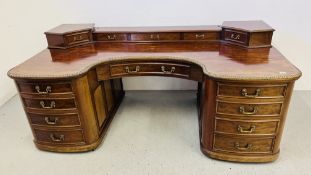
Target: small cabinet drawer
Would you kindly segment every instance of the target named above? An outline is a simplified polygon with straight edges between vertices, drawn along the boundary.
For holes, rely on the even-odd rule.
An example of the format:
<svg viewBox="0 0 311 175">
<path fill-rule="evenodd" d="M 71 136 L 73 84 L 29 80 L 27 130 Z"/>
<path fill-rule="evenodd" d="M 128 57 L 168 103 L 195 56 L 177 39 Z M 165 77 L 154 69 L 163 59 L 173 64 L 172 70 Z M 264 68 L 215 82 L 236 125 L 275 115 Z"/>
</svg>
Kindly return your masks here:
<svg viewBox="0 0 311 175">
<path fill-rule="evenodd" d="M 220 133 L 235 134 L 239 134 L 258 135 L 273 135 L 276 133 L 278 125 L 278 121 L 255 121 L 257 120 L 249 121 L 230 120 L 222 119 L 216 119 L 216 126 L 215 128 L 216 132 Z"/>
<path fill-rule="evenodd" d="M 94 35 L 94 39 L 97 41 L 126 41 L 127 39 L 127 34 L 117 33 L 95 33 Z"/>
<path fill-rule="evenodd" d="M 76 108 L 75 100 L 73 99 L 37 99 L 30 99 L 24 98 L 24 102 L 25 106 L 29 108 L 46 109 L 50 110 L 57 109 L 63 109 Z"/>
<path fill-rule="evenodd" d="M 281 112 L 282 107 L 282 103 L 281 102 L 269 103 L 237 103 L 221 101 L 217 101 L 217 113 L 220 114 L 234 115 L 259 116 L 278 116 Z"/>
<path fill-rule="evenodd" d="M 190 75 L 191 68 L 189 65 L 173 63 L 130 63 L 126 64 L 114 64 L 110 65 L 111 76 L 135 75 L 169 75 L 183 77 L 189 77 Z"/>
<path fill-rule="evenodd" d="M 234 97 L 245 98 L 275 98 L 284 97 L 286 89 L 286 85 L 272 85 L 268 86 L 258 85 L 243 85 L 229 84 L 225 84 L 219 83 L 218 86 L 218 90 L 217 95 L 220 96 Z"/>
<path fill-rule="evenodd" d="M 224 40 L 226 41 L 230 41 L 243 44 L 249 44 L 247 43 L 248 41 L 248 36 L 246 32 L 239 31 L 235 30 L 228 29 L 224 29 Z"/>
<path fill-rule="evenodd" d="M 218 40 L 220 39 L 220 35 L 219 32 L 185 32 L 187 33 L 183 33 L 183 39 L 186 40 Z"/>
<path fill-rule="evenodd" d="M 83 43 L 90 42 L 91 40 L 91 31 L 80 31 L 82 32 L 78 32 L 65 35 L 65 40 L 68 45 L 73 45 Z"/>
<path fill-rule="evenodd" d="M 59 94 L 68 93 L 72 93 L 72 90 L 71 83 L 67 82 L 61 83 L 53 83 L 41 82 L 35 82 L 31 83 L 17 83 L 20 91 L 21 93 L 30 94 L 46 95 L 53 94 Z"/>
<path fill-rule="evenodd" d="M 42 114 L 28 113 L 28 115 L 30 122 L 32 125 L 49 126 L 65 126 L 67 127 L 80 126 L 80 121 L 78 115 L 79 114 L 63 114 L 55 115 L 57 114 L 50 115 Z"/>
<path fill-rule="evenodd" d="M 230 137 L 216 134 L 214 140 L 214 150 L 218 151 L 222 151 L 240 153 L 271 153 L 273 149 L 273 142 L 274 142 L 273 138 L 266 138 L 258 137 L 254 138 L 234 137 Z"/>
<path fill-rule="evenodd" d="M 178 33 L 134 33 L 136 34 L 131 34 L 131 40 L 134 41 L 147 41 L 168 40 L 180 40 L 180 34 Z"/>
<path fill-rule="evenodd" d="M 84 143 L 84 139 L 82 130 L 76 130 L 60 131 L 44 130 L 34 129 L 34 133 L 37 140 L 37 142 L 45 142 L 57 144 L 69 144 Z"/>
</svg>

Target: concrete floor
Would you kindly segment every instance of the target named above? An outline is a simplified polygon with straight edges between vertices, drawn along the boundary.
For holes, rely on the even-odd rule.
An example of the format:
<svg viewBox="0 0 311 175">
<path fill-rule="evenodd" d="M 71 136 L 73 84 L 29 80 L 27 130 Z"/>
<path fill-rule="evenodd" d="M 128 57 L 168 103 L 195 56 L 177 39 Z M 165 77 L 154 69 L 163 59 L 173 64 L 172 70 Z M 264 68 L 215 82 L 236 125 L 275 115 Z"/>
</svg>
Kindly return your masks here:
<svg viewBox="0 0 311 175">
<path fill-rule="evenodd" d="M 243 175 L 268 174 L 281 175 L 292 174 L 306 175 L 311 173 L 311 141 L 310 137 L 311 129 L 310 125 L 311 119 L 310 113 L 311 109 L 311 91 L 295 91 L 292 99 L 281 146 L 281 154 L 278 160 L 272 163 L 258 164 L 247 164 L 218 161 L 204 156 L 199 150 L 198 128 L 195 91 L 136 91 L 127 93 L 125 98 L 119 109 L 104 141 L 98 149 L 93 152 L 66 154 L 46 152 L 37 150 L 32 141 L 32 135 L 20 102 L 17 95 L 0 108 L 0 175 L 16 174 L 31 175 L 41 174 L 48 175 L 56 174 L 77 175 L 82 174 L 103 175 L 133 174 L 137 175 L 156 174 L 177 174 L 196 175 L 209 173 L 215 175 L 222 174 Z"/>
</svg>

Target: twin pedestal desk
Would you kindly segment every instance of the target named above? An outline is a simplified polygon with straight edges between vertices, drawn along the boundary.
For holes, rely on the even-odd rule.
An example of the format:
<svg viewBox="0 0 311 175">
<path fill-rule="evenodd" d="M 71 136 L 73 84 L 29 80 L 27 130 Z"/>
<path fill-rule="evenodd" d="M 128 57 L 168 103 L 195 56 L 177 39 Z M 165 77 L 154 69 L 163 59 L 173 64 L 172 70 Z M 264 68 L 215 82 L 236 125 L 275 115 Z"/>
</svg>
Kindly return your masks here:
<svg viewBox="0 0 311 175">
<path fill-rule="evenodd" d="M 23 105 L 33 133 L 35 146 L 42 150 L 58 152 L 80 152 L 94 150 L 101 142 L 124 95 L 122 77 L 135 76 L 159 76 L 174 77 L 198 81 L 197 103 L 199 118 L 199 136 L 202 153 L 212 158 L 230 161 L 245 162 L 268 162 L 277 159 L 285 120 L 295 80 L 301 76 L 301 72 L 294 66 L 275 48 L 271 44 L 273 29 L 262 21 L 229 21 L 220 26 L 160 27 L 106 28 L 98 28 L 91 24 L 67 24 L 61 25 L 45 33 L 48 41 L 48 48 L 10 70 L 7 74 L 15 80 Z"/>
</svg>

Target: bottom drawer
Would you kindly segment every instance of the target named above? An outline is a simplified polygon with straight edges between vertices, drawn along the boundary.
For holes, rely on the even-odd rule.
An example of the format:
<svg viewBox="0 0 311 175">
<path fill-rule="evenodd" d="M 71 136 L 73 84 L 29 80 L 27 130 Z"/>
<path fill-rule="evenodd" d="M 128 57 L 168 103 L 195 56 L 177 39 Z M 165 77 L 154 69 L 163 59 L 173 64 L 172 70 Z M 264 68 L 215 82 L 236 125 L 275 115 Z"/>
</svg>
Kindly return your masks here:
<svg viewBox="0 0 311 175">
<path fill-rule="evenodd" d="M 271 153 L 272 151 L 274 139 L 265 137 L 264 138 L 260 137 L 256 137 L 252 138 L 248 137 L 230 137 L 222 135 L 215 135 L 214 142 L 214 150 L 230 152 L 243 153 Z"/>
<path fill-rule="evenodd" d="M 69 144 L 84 143 L 84 139 L 82 130 L 77 130 L 59 131 L 50 131 L 52 130 L 47 131 L 43 130 L 35 129 L 34 128 L 35 136 L 38 142 L 44 142 L 60 144 Z"/>
</svg>

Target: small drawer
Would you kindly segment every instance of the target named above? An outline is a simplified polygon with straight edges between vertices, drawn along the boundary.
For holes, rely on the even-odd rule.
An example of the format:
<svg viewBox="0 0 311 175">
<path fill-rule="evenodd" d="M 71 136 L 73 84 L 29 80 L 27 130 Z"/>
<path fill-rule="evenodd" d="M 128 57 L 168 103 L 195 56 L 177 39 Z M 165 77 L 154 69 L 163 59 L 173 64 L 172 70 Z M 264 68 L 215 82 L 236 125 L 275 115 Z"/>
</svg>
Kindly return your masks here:
<svg viewBox="0 0 311 175">
<path fill-rule="evenodd" d="M 91 40 L 91 31 L 80 31 L 82 32 L 78 32 L 65 35 L 65 40 L 68 46 L 69 45 L 73 45 L 83 43 L 90 42 Z"/>
<path fill-rule="evenodd" d="M 37 142 L 45 142 L 57 144 L 70 144 L 83 143 L 85 142 L 84 139 L 82 130 L 74 130 L 60 131 L 44 130 L 34 129 L 34 133 L 37 140 Z"/>
<path fill-rule="evenodd" d="M 70 83 L 50 83 L 42 82 L 24 83 L 19 82 L 17 83 L 20 93 L 29 94 L 47 95 L 52 94 L 59 94 L 68 93 L 72 93 L 72 88 Z"/>
<path fill-rule="evenodd" d="M 28 113 L 29 121 L 30 119 L 31 124 L 35 125 L 46 126 L 63 126 L 67 127 L 80 126 L 80 121 L 78 115 L 79 114 L 61 114 L 57 115 L 55 114 L 51 115 L 41 114 Z"/>
<path fill-rule="evenodd" d="M 114 64 L 110 65 L 111 76 L 135 75 L 162 75 L 173 76 L 186 77 L 186 78 L 190 76 L 191 67 L 188 65 L 183 64 L 167 63 L 130 63 L 126 64 Z"/>
<path fill-rule="evenodd" d="M 180 34 L 178 33 L 137 33 L 135 34 L 131 34 L 131 40 L 134 41 L 147 41 L 168 40 L 180 40 Z"/>
<path fill-rule="evenodd" d="M 282 85 L 272 85 L 268 86 L 258 85 L 249 85 L 223 84 L 219 83 L 218 86 L 218 90 L 217 95 L 220 96 L 229 97 L 248 98 L 277 98 L 284 97 L 286 89 L 286 84 Z"/>
<path fill-rule="evenodd" d="M 254 116 L 276 116 L 280 115 L 282 107 L 282 103 L 281 102 L 273 103 L 237 103 L 221 101 L 217 101 L 217 113 L 220 114 L 235 115 Z"/>
<path fill-rule="evenodd" d="M 48 99 L 50 100 L 42 99 L 30 99 L 24 98 L 24 103 L 26 107 L 31 108 L 43 109 L 43 110 L 63 109 L 76 108 L 75 100 L 73 99 Z"/>
<path fill-rule="evenodd" d="M 127 34 L 115 33 L 95 33 L 94 35 L 94 39 L 97 41 L 126 41 L 127 39 Z"/>
<path fill-rule="evenodd" d="M 278 126 L 278 121 L 257 121 L 255 120 L 249 121 L 231 120 L 221 119 L 216 119 L 216 126 L 215 128 L 216 132 L 221 133 L 233 134 L 237 134 L 260 135 L 273 135 L 276 133 Z"/>
<path fill-rule="evenodd" d="M 224 40 L 226 41 L 230 41 L 246 45 L 248 44 L 248 36 L 246 32 L 239 31 L 235 30 L 228 29 L 224 29 Z"/>
<path fill-rule="evenodd" d="M 188 33 L 183 33 L 183 39 L 186 40 L 219 40 L 220 38 L 220 33 L 218 32 L 186 32 Z"/>
<path fill-rule="evenodd" d="M 257 137 L 253 138 L 237 137 L 230 137 L 218 134 L 214 136 L 214 150 L 218 151 L 222 151 L 238 153 L 271 153 L 273 149 L 274 138 L 267 138 Z"/>
</svg>

